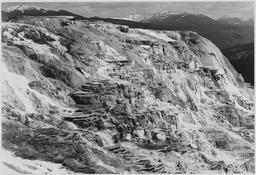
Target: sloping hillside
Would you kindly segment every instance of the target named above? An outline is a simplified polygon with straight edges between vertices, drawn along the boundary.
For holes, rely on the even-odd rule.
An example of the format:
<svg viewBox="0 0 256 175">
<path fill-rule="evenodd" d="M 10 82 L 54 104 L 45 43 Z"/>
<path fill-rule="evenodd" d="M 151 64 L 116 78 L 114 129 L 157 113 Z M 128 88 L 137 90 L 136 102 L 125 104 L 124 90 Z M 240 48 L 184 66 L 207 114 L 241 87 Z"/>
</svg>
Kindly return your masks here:
<svg viewBox="0 0 256 175">
<path fill-rule="evenodd" d="M 234 18 L 230 17 L 224 17 L 226 16 L 222 17 L 221 17 L 218 19 L 216 20 L 219 21 L 219 22 L 224 24 L 239 25 L 243 25 L 254 26 L 254 19 L 252 18 L 246 19 L 248 20 L 243 20 L 239 18 L 233 17 Z"/>
<path fill-rule="evenodd" d="M 160 14 L 155 14 L 149 17 L 142 20 L 141 22 L 147 23 L 167 26 L 171 28 L 174 27 L 179 28 L 178 30 L 184 29 L 197 32 L 204 37 L 208 38 L 210 40 L 215 44 L 221 49 L 224 49 L 230 47 L 248 43 L 253 42 L 254 36 L 254 27 L 250 25 L 235 25 L 227 23 L 222 22 L 218 20 L 215 20 L 207 16 L 203 15 L 185 13 L 181 14 L 165 13 L 158 13 Z"/>
<path fill-rule="evenodd" d="M 2 24 L 2 141 L 4 149 L 12 159 L 4 160 L 4 168 L 10 172 L 27 173 L 32 173 L 39 167 L 27 160 L 37 160 L 41 165 L 38 171 L 58 174 L 59 170 L 81 173 L 234 173 L 241 173 L 254 172 L 254 118 L 253 89 L 248 88 L 242 78 L 214 44 L 207 39 L 194 32 L 164 31 L 157 31 L 138 28 L 134 29 L 101 21 L 75 20 L 62 16 L 24 16 Z M 15 163 L 17 159 L 26 160 L 22 165 Z"/>
<path fill-rule="evenodd" d="M 225 56 L 229 58 L 229 60 L 238 72 L 242 74 L 244 78 L 245 81 L 254 85 L 254 43 L 248 43 L 250 44 L 246 44 L 233 47 L 225 49 L 222 51 Z"/>
</svg>

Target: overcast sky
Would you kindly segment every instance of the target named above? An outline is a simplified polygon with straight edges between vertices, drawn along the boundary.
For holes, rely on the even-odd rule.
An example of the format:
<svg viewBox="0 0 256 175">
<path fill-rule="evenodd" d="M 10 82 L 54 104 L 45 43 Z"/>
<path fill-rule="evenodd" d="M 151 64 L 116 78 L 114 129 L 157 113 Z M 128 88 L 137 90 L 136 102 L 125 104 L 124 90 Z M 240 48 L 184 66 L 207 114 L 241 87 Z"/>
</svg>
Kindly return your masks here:
<svg viewBox="0 0 256 175">
<path fill-rule="evenodd" d="M 1 8 L 5 9 L 6 7 L 21 4 L 34 5 L 46 9 L 56 10 L 63 9 L 82 15 L 87 17 L 91 16 L 108 17 L 117 17 L 119 18 L 126 17 L 131 14 L 135 14 L 148 15 L 164 11 L 166 10 L 176 12 L 184 12 L 202 14 L 206 15 L 212 18 L 216 19 L 222 16 L 238 17 L 244 19 L 254 16 L 254 1 L 245 2 L 247 1 L 242 1 L 240 2 L 75 2 L 45 2 L 41 3 L 37 2 L 25 3 L 3 3 Z"/>
</svg>

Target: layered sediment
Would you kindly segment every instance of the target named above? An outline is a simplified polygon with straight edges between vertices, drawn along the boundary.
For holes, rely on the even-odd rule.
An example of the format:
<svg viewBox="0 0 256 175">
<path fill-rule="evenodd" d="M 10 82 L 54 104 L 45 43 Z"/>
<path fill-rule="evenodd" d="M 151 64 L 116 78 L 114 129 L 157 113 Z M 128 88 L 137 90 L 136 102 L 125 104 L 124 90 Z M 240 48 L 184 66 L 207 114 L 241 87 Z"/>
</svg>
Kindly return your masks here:
<svg viewBox="0 0 256 175">
<path fill-rule="evenodd" d="M 247 86 L 242 77 L 233 67 L 214 44 L 194 32 L 170 31 L 158 31 L 139 29 L 130 29 L 126 26 L 121 26 L 99 21 L 74 20 L 64 17 L 34 17 L 24 16 L 2 24 L 2 68 L 3 72 L 2 85 L 3 148 L 23 159 L 46 161 L 61 165 L 69 171 L 80 173 L 254 173 L 254 95 L 254 90 Z M 9 162 L 5 162 L 8 168 L 18 166 Z"/>
</svg>

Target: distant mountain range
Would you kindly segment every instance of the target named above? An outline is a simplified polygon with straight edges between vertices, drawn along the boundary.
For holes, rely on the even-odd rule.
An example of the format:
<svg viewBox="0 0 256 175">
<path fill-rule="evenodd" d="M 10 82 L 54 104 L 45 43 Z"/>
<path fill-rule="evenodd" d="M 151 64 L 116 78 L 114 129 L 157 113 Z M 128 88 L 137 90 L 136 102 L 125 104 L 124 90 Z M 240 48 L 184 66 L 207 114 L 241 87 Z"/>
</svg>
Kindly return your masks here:
<svg viewBox="0 0 256 175">
<path fill-rule="evenodd" d="M 166 12 L 157 13 L 152 15 L 153 16 L 142 18 L 144 19 L 140 21 L 142 22 L 149 23 L 161 24 L 168 25 L 172 25 L 172 23 L 181 25 L 186 26 L 189 24 L 191 26 L 195 26 L 199 24 L 201 25 L 204 24 L 202 25 L 208 24 L 206 25 L 212 24 L 210 25 L 217 24 L 219 22 L 207 16 L 200 14 L 192 14 L 184 12 L 185 13 L 175 13 L 166 11 Z"/>
<path fill-rule="evenodd" d="M 180 13 L 180 14 L 169 12 L 168 11 L 155 14 L 149 17 L 144 17 L 138 14 L 130 16 L 124 19 L 103 18 L 97 17 L 86 17 L 64 10 L 45 10 L 37 7 L 21 6 L 17 6 L 17 7 L 5 10 L 2 10 L 2 21 L 14 20 L 24 15 L 31 16 L 73 16 L 77 20 L 101 20 L 106 22 L 110 22 L 115 24 L 126 25 L 132 28 L 140 28 L 158 30 L 177 30 L 194 31 L 209 39 L 221 49 L 225 56 L 227 56 L 238 72 L 242 73 L 246 81 L 253 84 L 254 66 L 253 62 L 254 54 L 253 46 L 254 38 L 254 31 L 253 18 L 246 21 L 236 18 L 223 17 L 216 20 L 201 14 Z"/>
<path fill-rule="evenodd" d="M 77 18 L 78 19 L 85 19 L 85 17 L 70 12 L 65 10 L 48 10 L 42 9 L 38 7 L 22 5 L 17 5 L 19 6 L 12 7 L 5 10 L 2 10 L 2 21 L 6 21 L 13 20 L 21 16 L 73 16 Z"/>
<path fill-rule="evenodd" d="M 176 28 L 179 30 L 190 30 L 195 31 L 214 42 L 216 45 L 222 49 L 238 45 L 249 43 L 254 41 L 254 35 L 253 20 L 244 21 L 240 20 L 239 25 L 235 24 L 239 22 L 233 18 L 225 17 L 215 20 L 207 16 L 201 14 L 177 13 L 173 13 L 168 11 L 166 12 L 158 13 L 151 16 L 143 18 L 140 22 L 154 24 L 167 26 L 171 28 Z"/>
<path fill-rule="evenodd" d="M 217 21 L 224 24 L 239 25 L 247 25 L 254 26 L 254 19 L 252 18 L 246 19 L 248 20 L 243 20 L 239 18 L 233 17 L 235 18 L 229 17 L 222 17 L 218 19 L 217 20 Z"/>
<path fill-rule="evenodd" d="M 133 14 L 128 16 L 124 18 L 118 18 L 128 20 L 139 22 L 151 22 L 155 20 L 159 20 L 160 18 L 160 21 L 173 20 L 176 24 L 177 22 L 181 23 L 185 22 L 190 18 L 195 22 L 195 21 L 194 20 L 199 18 L 203 19 L 204 22 L 212 24 L 217 24 L 221 23 L 222 24 L 241 25 L 246 25 L 253 26 L 254 24 L 254 20 L 253 18 L 249 18 L 245 20 L 239 19 L 241 18 L 235 17 L 223 16 L 215 20 L 207 16 L 200 14 L 190 14 L 185 12 L 183 13 L 179 13 L 169 12 L 168 11 L 164 12 L 158 13 L 148 17 L 138 14 Z M 196 21 L 197 24 L 199 22 L 197 21 Z"/>
</svg>

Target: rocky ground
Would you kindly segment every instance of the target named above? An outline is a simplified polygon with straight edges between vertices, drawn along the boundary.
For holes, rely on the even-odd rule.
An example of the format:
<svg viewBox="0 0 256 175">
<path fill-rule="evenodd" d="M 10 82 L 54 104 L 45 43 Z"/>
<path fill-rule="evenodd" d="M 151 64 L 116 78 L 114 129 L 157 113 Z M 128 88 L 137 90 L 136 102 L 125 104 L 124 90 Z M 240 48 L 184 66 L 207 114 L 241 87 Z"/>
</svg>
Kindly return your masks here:
<svg viewBox="0 0 256 175">
<path fill-rule="evenodd" d="M 164 31 L 156 31 L 141 29 L 133 29 L 99 21 L 77 21 L 67 17 L 34 17 L 24 16 L 2 24 L 2 138 L 4 157 L 10 157 L 2 162 L 7 172 L 26 173 L 42 173 L 55 174 L 59 172 L 71 173 L 254 173 L 254 90 L 248 87 L 242 78 L 214 44 L 194 32 Z"/>
</svg>

